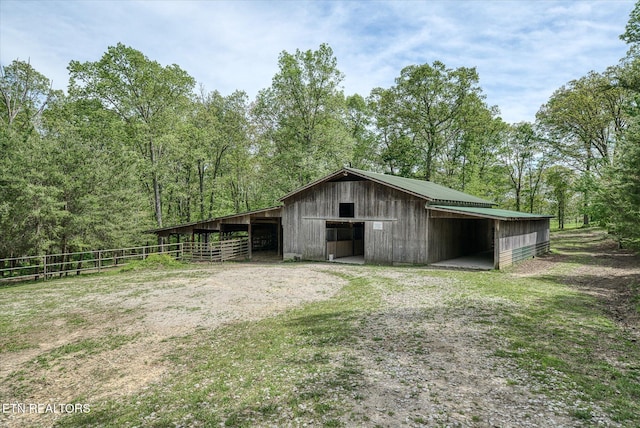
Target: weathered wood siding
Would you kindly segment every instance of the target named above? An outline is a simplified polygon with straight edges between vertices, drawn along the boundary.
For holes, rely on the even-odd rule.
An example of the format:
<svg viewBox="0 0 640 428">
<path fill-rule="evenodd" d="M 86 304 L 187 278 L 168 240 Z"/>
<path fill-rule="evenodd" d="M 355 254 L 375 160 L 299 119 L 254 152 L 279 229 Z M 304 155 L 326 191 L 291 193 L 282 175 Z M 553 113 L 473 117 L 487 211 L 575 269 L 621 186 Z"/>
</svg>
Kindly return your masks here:
<svg viewBox="0 0 640 428">
<path fill-rule="evenodd" d="M 426 228 L 428 224 L 424 200 L 373 182 L 361 180 L 359 181 L 338 181 L 321 183 L 308 190 L 292 196 L 284 201 L 282 224 L 284 231 L 284 239 L 283 246 L 285 259 L 297 257 L 312 260 L 323 260 L 327 259 L 325 230 L 327 221 L 344 221 L 361 222 L 365 224 L 364 237 L 364 249 L 365 261 L 371 263 L 409 263 L 424 264 L 427 260 Z M 339 218 L 339 203 L 354 203 L 354 218 Z"/>
<path fill-rule="evenodd" d="M 395 258 L 393 251 L 393 231 L 397 221 L 385 221 L 365 222 L 365 263 L 371 263 L 392 264 Z"/>
<path fill-rule="evenodd" d="M 497 232 L 495 238 L 494 266 L 498 269 L 506 267 L 516 262 L 548 252 L 550 248 L 550 238 L 549 219 L 540 219 L 538 220 L 502 221 L 497 222 L 496 226 Z"/>
<path fill-rule="evenodd" d="M 492 246 L 492 223 L 489 219 L 452 218 L 441 218 L 437 217 L 429 219 L 429 234 L 428 238 L 429 250 L 428 263 L 435 263 L 441 261 L 455 258 L 491 250 Z"/>
</svg>

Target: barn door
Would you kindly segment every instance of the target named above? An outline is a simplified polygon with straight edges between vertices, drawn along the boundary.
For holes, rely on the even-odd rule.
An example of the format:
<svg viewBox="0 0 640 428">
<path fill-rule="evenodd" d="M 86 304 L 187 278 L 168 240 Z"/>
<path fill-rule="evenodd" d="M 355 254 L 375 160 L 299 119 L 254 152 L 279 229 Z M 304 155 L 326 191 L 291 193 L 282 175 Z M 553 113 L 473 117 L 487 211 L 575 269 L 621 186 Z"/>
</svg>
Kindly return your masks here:
<svg viewBox="0 0 640 428">
<path fill-rule="evenodd" d="M 393 233 L 394 221 L 369 221 L 365 223 L 364 250 L 365 262 L 370 263 L 376 263 L 389 264 L 393 263 Z"/>
</svg>

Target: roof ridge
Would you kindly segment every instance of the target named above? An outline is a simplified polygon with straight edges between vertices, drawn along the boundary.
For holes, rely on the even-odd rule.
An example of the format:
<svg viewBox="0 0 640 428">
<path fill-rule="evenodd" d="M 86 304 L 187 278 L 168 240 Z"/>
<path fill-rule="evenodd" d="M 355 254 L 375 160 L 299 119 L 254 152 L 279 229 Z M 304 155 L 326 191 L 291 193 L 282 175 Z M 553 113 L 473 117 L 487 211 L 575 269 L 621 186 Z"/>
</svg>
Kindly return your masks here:
<svg viewBox="0 0 640 428">
<path fill-rule="evenodd" d="M 400 189 L 426 198 L 434 202 L 445 202 L 449 203 L 453 202 L 467 204 L 496 205 L 495 202 L 486 200 L 476 196 L 431 181 L 405 177 L 387 174 L 361 170 L 345 166 L 344 170 L 357 174 L 361 176 L 376 180 Z"/>
</svg>

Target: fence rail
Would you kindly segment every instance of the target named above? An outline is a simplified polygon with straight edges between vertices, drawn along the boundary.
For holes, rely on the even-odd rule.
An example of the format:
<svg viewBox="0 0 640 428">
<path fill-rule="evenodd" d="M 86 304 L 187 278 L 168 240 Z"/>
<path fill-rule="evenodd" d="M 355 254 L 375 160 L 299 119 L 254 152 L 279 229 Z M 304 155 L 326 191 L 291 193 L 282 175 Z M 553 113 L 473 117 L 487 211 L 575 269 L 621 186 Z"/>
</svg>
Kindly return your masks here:
<svg viewBox="0 0 640 428">
<path fill-rule="evenodd" d="M 69 253 L 52 254 L 41 256 L 26 256 L 14 258 L 0 259 L 0 281 L 34 279 L 46 279 L 56 276 L 64 276 L 89 271 L 99 272 L 103 270 L 121 266 L 132 260 L 143 260 L 151 254 L 167 254 L 178 259 L 183 258 L 183 243 L 169 244 L 145 246 L 116 249 L 97 250 Z"/>
<path fill-rule="evenodd" d="M 190 242 L 184 243 L 184 250 L 185 258 L 194 261 L 200 261 L 221 262 L 238 258 L 248 257 L 249 253 L 249 242 L 248 238 L 233 239 L 220 241 L 209 243 L 196 243 Z"/>
<path fill-rule="evenodd" d="M 249 257 L 249 243 L 248 238 L 240 238 L 208 243 L 180 243 L 145 246 L 118 249 L 96 250 L 80 252 L 53 254 L 41 256 L 27 256 L 12 258 L 0 259 L 0 282 L 9 281 L 49 279 L 55 276 L 66 276 L 89 271 L 96 272 L 116 267 L 121 267 L 129 261 L 146 259 L 150 254 L 167 254 L 177 259 L 200 261 L 221 262 L 234 259 Z"/>
</svg>

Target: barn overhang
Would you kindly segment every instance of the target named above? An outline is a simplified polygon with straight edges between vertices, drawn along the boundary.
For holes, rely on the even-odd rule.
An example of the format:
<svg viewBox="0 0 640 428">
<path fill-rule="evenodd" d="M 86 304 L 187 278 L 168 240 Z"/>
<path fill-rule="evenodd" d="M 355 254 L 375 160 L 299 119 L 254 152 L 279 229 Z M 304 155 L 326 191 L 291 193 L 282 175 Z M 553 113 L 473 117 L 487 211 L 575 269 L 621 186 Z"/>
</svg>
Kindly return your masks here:
<svg viewBox="0 0 640 428">
<path fill-rule="evenodd" d="M 483 235 L 490 240 L 493 252 L 493 267 L 498 270 L 516 262 L 548 252 L 550 247 L 549 220 L 554 216 L 483 207 L 472 207 L 437 205 L 426 205 L 430 218 L 445 221 L 461 221 L 465 223 L 472 220 L 481 221 L 484 229 Z"/>
<path fill-rule="evenodd" d="M 484 207 L 453 206 L 443 205 L 431 205 L 427 204 L 426 208 L 431 210 L 435 216 L 447 218 L 458 218 L 462 217 L 490 219 L 504 221 L 517 221 L 526 220 L 549 219 L 554 216 L 519 212 L 515 211 Z"/>
<path fill-rule="evenodd" d="M 248 226 L 254 224 L 279 224 L 281 216 L 282 207 L 278 206 L 257 210 L 251 211 L 194 222 L 187 223 L 145 231 L 148 233 L 152 233 L 162 237 L 167 237 L 171 235 L 191 235 L 201 233 L 209 233 L 225 231 L 233 231 L 248 230 Z"/>
</svg>

